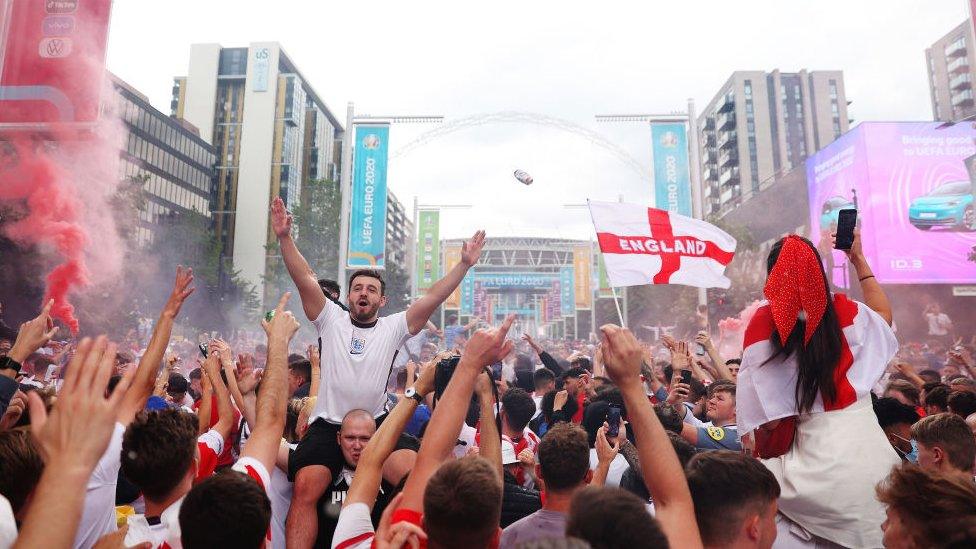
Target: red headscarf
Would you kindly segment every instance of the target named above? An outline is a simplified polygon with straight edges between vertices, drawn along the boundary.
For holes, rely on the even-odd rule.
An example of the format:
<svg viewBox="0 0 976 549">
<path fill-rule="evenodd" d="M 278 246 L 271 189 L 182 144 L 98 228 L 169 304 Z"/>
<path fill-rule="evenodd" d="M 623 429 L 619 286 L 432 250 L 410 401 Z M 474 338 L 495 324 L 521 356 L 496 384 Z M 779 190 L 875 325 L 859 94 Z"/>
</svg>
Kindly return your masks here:
<svg viewBox="0 0 976 549">
<path fill-rule="evenodd" d="M 785 240 L 776 262 L 768 277 L 764 293 L 769 302 L 773 320 L 783 346 L 795 327 L 801 311 L 806 314 L 806 324 L 803 345 L 807 344 L 820 323 L 826 310 L 828 296 L 823 277 L 820 263 L 812 247 L 797 235 L 788 235 Z"/>
</svg>

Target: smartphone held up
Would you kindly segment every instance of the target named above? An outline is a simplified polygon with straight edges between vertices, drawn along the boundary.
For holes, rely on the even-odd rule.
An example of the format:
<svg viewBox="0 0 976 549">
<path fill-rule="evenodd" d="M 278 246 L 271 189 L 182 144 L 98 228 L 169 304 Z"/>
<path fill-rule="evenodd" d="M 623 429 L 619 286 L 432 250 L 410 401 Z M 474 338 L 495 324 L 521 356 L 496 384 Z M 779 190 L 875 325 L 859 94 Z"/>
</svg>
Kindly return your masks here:
<svg viewBox="0 0 976 549">
<path fill-rule="evenodd" d="M 854 233 L 857 221 L 857 209 L 841 209 L 838 214 L 838 218 L 834 248 L 840 250 L 850 250 L 854 242 Z"/>
</svg>

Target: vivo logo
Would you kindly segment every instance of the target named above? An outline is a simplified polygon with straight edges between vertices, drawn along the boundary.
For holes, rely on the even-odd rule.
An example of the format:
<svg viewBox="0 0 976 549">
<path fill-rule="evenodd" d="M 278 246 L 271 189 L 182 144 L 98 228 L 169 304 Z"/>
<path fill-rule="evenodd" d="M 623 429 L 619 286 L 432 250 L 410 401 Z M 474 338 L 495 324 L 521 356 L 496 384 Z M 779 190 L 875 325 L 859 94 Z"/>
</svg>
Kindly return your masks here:
<svg viewBox="0 0 976 549">
<path fill-rule="evenodd" d="M 917 271 L 923 269 L 923 262 L 918 259 L 892 259 L 889 264 L 893 270 L 904 271 Z"/>
<path fill-rule="evenodd" d="M 42 32 L 44 36 L 64 36 L 72 33 L 74 29 L 75 23 L 74 18 L 70 16 L 48 16 L 43 19 L 42 24 Z"/>
</svg>

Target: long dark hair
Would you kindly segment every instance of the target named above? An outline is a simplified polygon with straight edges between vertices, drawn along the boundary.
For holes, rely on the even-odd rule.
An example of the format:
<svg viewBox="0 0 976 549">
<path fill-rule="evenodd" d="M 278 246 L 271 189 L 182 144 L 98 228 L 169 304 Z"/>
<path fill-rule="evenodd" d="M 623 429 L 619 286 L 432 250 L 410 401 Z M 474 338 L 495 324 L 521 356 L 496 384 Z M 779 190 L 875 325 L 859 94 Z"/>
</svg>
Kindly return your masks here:
<svg viewBox="0 0 976 549">
<path fill-rule="evenodd" d="M 825 402 L 834 400 L 838 394 L 833 375 L 842 354 L 842 333 L 838 317 L 831 298 L 830 288 L 820 255 L 814 245 L 808 240 L 803 238 L 804 243 L 812 249 L 818 261 L 827 295 L 826 309 L 820 323 L 805 347 L 803 343 L 806 323 L 803 317 L 799 319 L 783 346 L 780 342 L 780 337 L 775 328 L 770 340 L 776 352 L 766 362 L 782 355 L 789 356 L 795 353 L 798 366 L 798 376 L 795 394 L 799 413 L 807 412 L 812 408 L 819 392 Z M 780 254 L 785 238 L 775 243 L 770 251 L 767 261 L 767 274 L 771 272 Z"/>
</svg>

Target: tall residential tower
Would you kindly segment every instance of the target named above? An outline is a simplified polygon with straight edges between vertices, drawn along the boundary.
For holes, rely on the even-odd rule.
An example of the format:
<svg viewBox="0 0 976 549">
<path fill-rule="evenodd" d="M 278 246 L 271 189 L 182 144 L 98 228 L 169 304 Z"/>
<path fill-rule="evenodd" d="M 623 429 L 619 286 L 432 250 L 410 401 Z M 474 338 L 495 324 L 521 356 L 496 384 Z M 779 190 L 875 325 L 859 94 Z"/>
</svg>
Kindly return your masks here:
<svg viewBox="0 0 976 549">
<path fill-rule="evenodd" d="M 848 130 L 849 123 L 842 71 L 802 71 L 795 73 L 774 72 L 756 71 L 735 71 L 698 117 L 698 129 L 700 133 L 702 174 L 705 214 L 722 215 L 754 194 L 758 193 L 777 177 L 801 165 L 807 157 L 833 141 Z"/>
<path fill-rule="evenodd" d="M 266 246 L 271 240 L 269 206 L 273 197 L 280 196 L 291 209 L 302 199 L 302 183 L 310 179 L 338 179 L 337 148 L 342 136 L 343 127 L 277 42 L 255 42 L 246 47 L 225 48 L 217 44 L 192 44 L 187 76 L 174 78 L 172 114 L 198 127 L 202 137 L 214 145 L 217 153 L 217 186 L 213 204 L 215 229 L 221 240 L 224 257 L 231 258 L 233 268 L 263 293 L 263 279 L 268 267 Z"/>
</svg>

